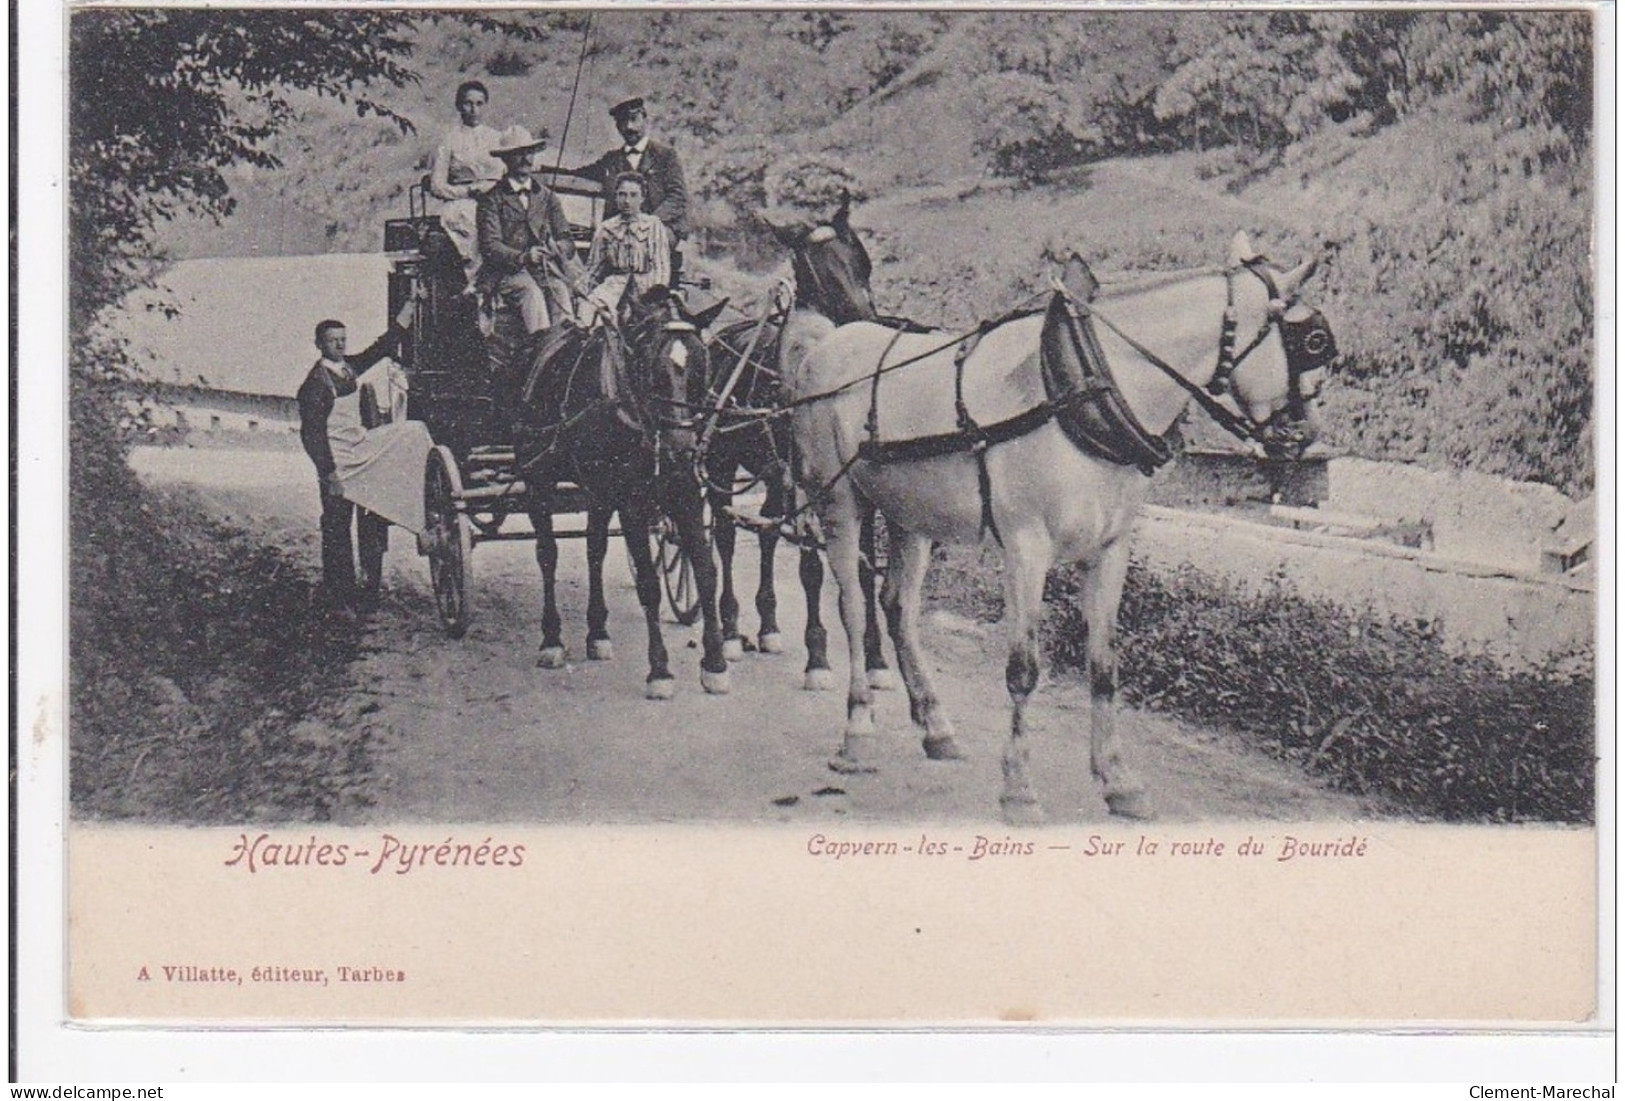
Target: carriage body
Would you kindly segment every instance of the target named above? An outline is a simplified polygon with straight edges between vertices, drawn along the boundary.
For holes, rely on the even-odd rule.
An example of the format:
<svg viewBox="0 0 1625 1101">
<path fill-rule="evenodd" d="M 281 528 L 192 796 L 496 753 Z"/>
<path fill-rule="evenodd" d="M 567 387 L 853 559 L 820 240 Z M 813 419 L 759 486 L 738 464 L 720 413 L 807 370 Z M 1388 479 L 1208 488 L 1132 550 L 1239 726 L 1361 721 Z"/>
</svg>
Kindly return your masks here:
<svg viewBox="0 0 1625 1101">
<path fill-rule="evenodd" d="M 488 372 L 485 339 L 479 328 L 479 303 L 467 286 L 460 255 L 438 216 L 428 213 L 427 187 L 421 183 L 410 190 L 410 216 L 385 221 L 383 247 L 393 262 L 387 297 L 392 315 L 415 292 L 423 296 L 414 326 L 403 342 L 399 359 L 411 382 L 408 416 L 424 422 L 435 440 L 446 445 L 461 463 L 477 448 L 508 447 L 509 426 L 499 407 Z M 577 250 L 584 258 L 603 210 L 603 195 L 595 183 L 576 177 L 558 174 L 547 181 L 562 199 Z M 513 325 L 516 320 L 499 314 L 496 325 Z"/>
<path fill-rule="evenodd" d="M 429 213 L 426 180 L 409 191 L 409 216 L 385 221 L 384 248 L 391 261 L 387 301 L 392 315 L 414 296 L 418 298 L 414 324 L 402 340 L 397 359 L 410 381 L 406 415 L 425 424 L 434 443 L 424 473 L 426 529 L 418 538 L 418 550 L 428 559 L 439 616 L 448 634 L 459 638 L 469 626 L 473 579 L 472 550 L 479 542 L 532 540 L 537 537 L 525 517 L 527 488 L 516 465 L 511 423 L 488 367 L 487 337 L 481 330 L 478 299 L 468 286 L 460 253 L 437 215 Z M 598 185 L 574 176 L 543 173 L 545 181 L 561 197 L 576 248 L 585 257 L 604 206 Z M 672 609 L 681 622 L 690 623 L 699 614 L 688 564 L 659 530 L 654 535 Z M 559 512 L 582 512 L 588 503 L 585 491 L 572 482 L 555 483 L 552 496 Z M 499 311 L 493 322 L 496 326 L 518 326 L 518 319 Z M 586 532 L 565 530 L 555 535 L 579 538 Z"/>
</svg>

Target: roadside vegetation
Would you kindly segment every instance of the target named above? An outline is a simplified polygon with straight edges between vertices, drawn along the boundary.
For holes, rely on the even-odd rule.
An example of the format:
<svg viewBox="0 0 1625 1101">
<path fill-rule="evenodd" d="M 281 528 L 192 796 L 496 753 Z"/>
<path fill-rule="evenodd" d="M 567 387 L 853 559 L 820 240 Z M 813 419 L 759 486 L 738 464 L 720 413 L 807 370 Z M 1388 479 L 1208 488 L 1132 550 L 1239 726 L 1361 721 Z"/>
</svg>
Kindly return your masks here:
<svg viewBox="0 0 1625 1101">
<path fill-rule="evenodd" d="M 1594 674 L 1588 654 L 1530 673 L 1507 675 L 1486 658 L 1450 654 L 1428 624 L 1384 622 L 1303 596 L 1286 585 L 1262 595 L 1250 595 L 1193 568 L 1163 576 L 1131 566 L 1120 611 L 1120 698 L 1123 703 L 1231 731 L 1270 756 L 1293 762 L 1335 789 L 1367 797 L 1419 819 L 1459 822 L 1593 822 L 1596 749 Z M 997 621 L 1003 610 L 996 563 L 976 551 L 940 549 L 927 582 L 931 603 L 985 622 Z M 1084 672 L 1086 661 L 1075 571 L 1063 568 L 1050 575 L 1042 633 L 1048 659 L 1058 672 Z"/>
<path fill-rule="evenodd" d="M 211 522 L 188 496 L 140 490 L 127 470 L 106 472 L 124 492 L 109 494 L 95 526 L 76 527 L 71 538 L 70 789 L 74 812 L 88 818 L 209 823 L 335 820 L 367 806 L 370 757 L 365 716 L 355 712 L 347 668 L 362 639 L 355 619 L 323 613 L 307 566 L 248 531 Z"/>
</svg>

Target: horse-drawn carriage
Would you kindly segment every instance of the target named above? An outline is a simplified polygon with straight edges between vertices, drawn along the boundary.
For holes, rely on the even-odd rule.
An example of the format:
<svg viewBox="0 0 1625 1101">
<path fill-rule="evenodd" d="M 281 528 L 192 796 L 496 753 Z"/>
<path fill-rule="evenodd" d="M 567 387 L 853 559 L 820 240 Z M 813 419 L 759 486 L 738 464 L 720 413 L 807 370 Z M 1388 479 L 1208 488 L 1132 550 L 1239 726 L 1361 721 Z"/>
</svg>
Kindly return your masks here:
<svg viewBox="0 0 1625 1101">
<path fill-rule="evenodd" d="M 742 442 L 787 427 L 794 460 L 770 440 L 768 463 L 793 469 L 806 503 L 793 509 L 816 514 L 838 587 L 849 657 L 846 726 L 832 769 L 870 771 L 878 626 L 872 613 L 875 522 L 884 517 L 893 554 L 882 598 L 913 720 L 932 759 L 962 756 L 919 645 L 921 592 L 934 541 L 997 544 L 1006 563 L 1007 686 L 1013 707 L 1000 801 L 1007 821 L 1034 822 L 1041 813 L 1027 774 L 1026 708 L 1038 682 L 1037 628 L 1046 571 L 1059 560 L 1080 562 L 1091 693 L 1090 762 L 1112 812 L 1132 818 L 1149 814 L 1148 795 L 1121 753 L 1112 717 L 1116 685 L 1115 629 L 1134 523 L 1154 468 L 1172 456 L 1165 439 L 1191 402 L 1267 456 L 1295 458 L 1311 438 L 1306 412 L 1337 350 L 1324 317 L 1299 299 L 1316 263 L 1277 269 L 1238 233 L 1224 267 L 1183 271 L 1106 292 L 1076 256 L 1048 292 L 964 333 L 925 330 L 877 315 L 868 285 L 870 263 L 842 204 L 833 220 L 780 237 L 792 252 L 798 301 L 706 343 L 698 335 L 710 319 L 687 315 L 676 296 L 654 304 L 654 322 L 631 327 L 625 345 L 643 349 L 637 397 L 618 405 L 600 390 L 576 414 L 554 402 L 566 421 L 592 413 L 623 450 L 643 450 L 642 492 L 605 492 L 601 471 L 593 477 L 599 546 L 611 496 L 627 530 L 655 529 L 662 509 L 678 531 L 667 565 L 688 559 L 705 622 L 702 682 L 708 691 L 726 692 L 728 611 L 719 611 L 711 547 L 698 490 L 706 485 L 719 518 L 734 473 L 713 479 L 725 430 Z M 477 539 L 529 538 L 499 530 L 525 491 L 514 452 L 489 443 L 501 426 L 455 372 L 479 375 L 478 339 L 460 343 L 474 304 L 445 298 L 437 271 L 460 263 L 427 216 L 391 225 L 403 256 L 390 290 L 392 303 L 424 285 L 426 321 L 405 354 L 415 370 L 415 408 L 440 442 L 429 460 L 425 486 L 430 520 L 424 539 L 442 617 L 453 634 L 467 626 L 468 554 Z M 649 696 L 669 697 L 673 681 L 658 624 L 659 587 L 646 543 L 628 539 L 650 635 Z M 816 615 L 822 567 L 809 547 L 802 560 L 808 600 L 808 688 L 828 668 Z M 538 545 L 544 573 L 543 665 L 563 660 L 551 569 Z M 604 639 L 601 585 L 592 581 L 588 643 Z M 755 364 L 768 391 L 739 404 L 742 380 Z M 712 346 L 738 357 L 723 378 L 710 372 Z M 548 508 L 530 509 L 543 543 L 551 544 Z M 751 358 L 770 327 L 774 352 L 761 361 Z M 589 513 L 589 568 L 596 533 Z M 1231 393 L 1237 413 L 1216 399 Z"/>
<path fill-rule="evenodd" d="M 392 314 L 414 295 L 419 301 L 415 322 L 403 340 L 399 359 L 411 382 L 406 415 L 427 425 L 434 444 L 424 472 L 425 529 L 418 541 L 419 552 L 428 559 L 438 614 L 447 633 L 460 638 L 471 623 L 472 549 L 483 542 L 535 540 L 536 531 L 513 524 L 514 514 L 526 512 L 527 486 L 516 459 L 511 412 L 490 372 L 478 301 L 467 285 L 462 258 L 438 216 L 430 213 L 426 181 L 409 191 L 409 216 L 385 222 L 384 247 L 392 262 L 387 296 Z M 701 613 L 692 567 L 667 519 L 661 518 L 650 535 L 671 613 L 684 625 L 692 624 Z M 563 202 L 577 249 L 585 253 L 602 210 L 602 193 L 595 183 L 569 176 L 557 176 L 547 181 Z M 550 497 L 557 512 L 584 512 L 588 504 L 584 490 L 571 481 L 554 482 Z M 553 531 L 555 537 L 583 538 L 586 530 Z M 518 321 L 500 314 L 488 322 L 502 327 Z"/>
</svg>

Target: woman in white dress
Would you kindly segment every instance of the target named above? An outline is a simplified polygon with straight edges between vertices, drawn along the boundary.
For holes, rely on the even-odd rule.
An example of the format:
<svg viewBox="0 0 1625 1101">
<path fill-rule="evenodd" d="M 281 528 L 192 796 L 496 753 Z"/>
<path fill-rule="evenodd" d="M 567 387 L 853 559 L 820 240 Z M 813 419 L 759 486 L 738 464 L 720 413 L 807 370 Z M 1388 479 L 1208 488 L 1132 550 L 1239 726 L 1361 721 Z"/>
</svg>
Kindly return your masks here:
<svg viewBox="0 0 1625 1101">
<path fill-rule="evenodd" d="M 458 87 L 455 100 L 459 118 L 436 151 L 430 173 L 429 186 L 431 194 L 444 203 L 440 211 L 441 222 L 462 256 L 469 287 L 473 287 L 480 260 L 477 242 L 476 213 L 477 197 L 502 177 L 505 166 L 489 152 L 501 144 L 501 132 L 480 122 L 490 94 L 480 81 L 467 81 Z"/>
</svg>

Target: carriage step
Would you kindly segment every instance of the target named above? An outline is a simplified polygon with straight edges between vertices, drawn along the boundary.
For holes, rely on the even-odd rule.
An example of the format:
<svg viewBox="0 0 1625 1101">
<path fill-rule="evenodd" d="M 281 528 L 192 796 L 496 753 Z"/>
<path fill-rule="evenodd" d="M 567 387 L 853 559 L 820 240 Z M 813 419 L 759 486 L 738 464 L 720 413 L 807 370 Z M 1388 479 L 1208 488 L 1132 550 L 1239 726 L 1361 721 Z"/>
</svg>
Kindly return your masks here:
<svg viewBox="0 0 1625 1101">
<path fill-rule="evenodd" d="M 469 465 L 512 465 L 515 460 L 515 451 L 511 448 L 477 447 L 470 450 L 467 461 Z"/>
<path fill-rule="evenodd" d="M 461 494 L 461 500 L 468 502 L 520 496 L 526 493 L 527 488 L 523 480 L 513 479 L 501 483 L 466 487 Z"/>
</svg>

